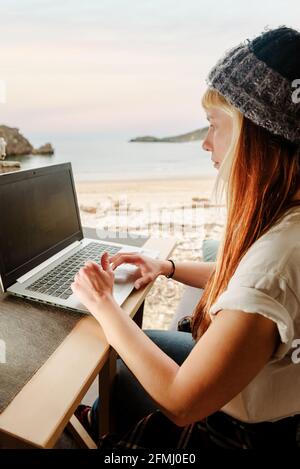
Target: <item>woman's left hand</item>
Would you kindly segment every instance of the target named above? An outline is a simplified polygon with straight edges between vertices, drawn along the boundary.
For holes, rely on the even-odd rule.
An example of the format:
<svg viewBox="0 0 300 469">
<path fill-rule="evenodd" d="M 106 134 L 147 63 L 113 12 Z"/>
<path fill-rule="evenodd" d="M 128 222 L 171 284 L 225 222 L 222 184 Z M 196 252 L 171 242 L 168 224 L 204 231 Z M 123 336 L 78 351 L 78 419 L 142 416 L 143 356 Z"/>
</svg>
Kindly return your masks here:
<svg viewBox="0 0 300 469">
<path fill-rule="evenodd" d="M 112 299 L 113 294 L 114 276 L 114 272 L 110 266 L 108 253 L 106 251 L 101 258 L 101 266 L 94 262 L 87 262 L 85 266 L 81 268 L 74 278 L 74 282 L 70 285 L 73 292 L 81 302 L 90 311 L 100 300 Z"/>
</svg>

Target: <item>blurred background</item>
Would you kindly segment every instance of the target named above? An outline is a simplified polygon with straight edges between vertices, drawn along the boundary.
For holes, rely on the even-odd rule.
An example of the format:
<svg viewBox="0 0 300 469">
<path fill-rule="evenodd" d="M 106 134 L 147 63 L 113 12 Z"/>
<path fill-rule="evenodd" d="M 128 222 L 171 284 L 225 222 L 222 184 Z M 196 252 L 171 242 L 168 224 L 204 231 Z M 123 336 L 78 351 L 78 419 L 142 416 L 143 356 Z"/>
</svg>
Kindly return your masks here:
<svg viewBox="0 0 300 469">
<path fill-rule="evenodd" d="M 214 176 L 216 172 L 198 144 L 183 145 L 127 145 L 131 138 L 147 135 L 163 137 L 183 134 L 206 126 L 206 121 L 200 102 L 205 86 L 205 78 L 210 68 L 225 51 L 248 37 L 253 37 L 265 29 L 283 24 L 300 28 L 300 5 L 298 0 L 253 0 L 249 2 L 234 0 L 211 2 L 204 0 L 189 0 L 182 2 L 166 0 L 66 0 L 2 0 L 0 4 L 0 45 L 1 55 L 0 78 L 6 84 L 6 102 L 0 104 L 0 123 L 19 128 L 25 137 L 36 147 L 50 141 L 55 149 L 55 161 L 72 160 L 76 177 L 81 180 L 120 179 L 120 172 L 123 178 L 158 178 L 166 176 L 165 167 L 169 177 L 188 176 Z M 36 158 L 34 163 L 43 164 L 45 159 Z M 24 158 L 25 167 L 33 162 Z"/>
</svg>

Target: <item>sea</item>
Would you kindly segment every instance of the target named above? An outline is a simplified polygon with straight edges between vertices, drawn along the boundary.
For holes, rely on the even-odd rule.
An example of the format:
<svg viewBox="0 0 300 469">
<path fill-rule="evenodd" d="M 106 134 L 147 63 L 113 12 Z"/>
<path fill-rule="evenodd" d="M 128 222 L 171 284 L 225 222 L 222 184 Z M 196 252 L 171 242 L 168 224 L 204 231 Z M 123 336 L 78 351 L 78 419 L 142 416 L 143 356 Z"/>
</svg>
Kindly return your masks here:
<svg viewBox="0 0 300 469">
<path fill-rule="evenodd" d="M 55 152 L 53 156 L 30 155 L 6 158 L 10 160 L 16 160 L 21 162 L 21 169 L 33 168 L 65 162 L 71 162 L 75 180 L 79 182 L 84 181 L 110 181 L 191 178 L 215 178 L 217 170 L 213 166 L 210 158 L 210 154 L 202 149 L 200 141 L 184 143 L 153 143 L 117 141 L 110 142 L 106 141 L 75 141 L 69 140 L 60 142 L 52 142 Z"/>
</svg>

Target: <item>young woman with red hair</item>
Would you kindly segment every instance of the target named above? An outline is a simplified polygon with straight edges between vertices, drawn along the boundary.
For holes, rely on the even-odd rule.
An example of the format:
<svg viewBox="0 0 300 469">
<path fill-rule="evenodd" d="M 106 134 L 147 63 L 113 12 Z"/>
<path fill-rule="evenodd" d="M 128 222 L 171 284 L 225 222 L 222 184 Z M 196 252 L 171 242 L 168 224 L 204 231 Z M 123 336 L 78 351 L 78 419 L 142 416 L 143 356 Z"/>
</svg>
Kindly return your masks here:
<svg viewBox="0 0 300 469">
<path fill-rule="evenodd" d="M 176 263 L 173 279 L 189 285 L 204 288 L 204 292 L 192 316 L 191 333 L 159 331 L 142 331 L 115 302 L 113 296 L 114 269 L 125 261 L 140 266 L 141 276 L 138 287 L 153 280 L 159 275 L 168 275 L 172 269 L 171 262 L 154 260 L 135 254 L 118 254 L 110 259 L 104 253 L 100 266 L 88 263 L 75 277 L 72 289 L 102 326 L 108 341 L 120 356 L 115 391 L 116 407 L 122 415 L 122 435 L 103 437 L 99 447 L 134 448 L 250 448 L 297 447 L 300 424 L 300 367 L 292 361 L 294 340 L 300 337 L 300 103 L 293 98 L 295 80 L 300 78 L 300 33 L 284 26 L 263 33 L 254 39 L 240 44 L 225 54 L 211 71 L 207 80 L 208 88 L 203 97 L 203 104 L 210 126 L 202 147 L 211 153 L 218 172 L 215 189 L 216 196 L 226 193 L 227 218 L 216 263 Z M 93 429 L 96 418 L 97 402 L 86 416 Z M 138 416 L 142 418 L 131 431 L 128 427 Z"/>
</svg>

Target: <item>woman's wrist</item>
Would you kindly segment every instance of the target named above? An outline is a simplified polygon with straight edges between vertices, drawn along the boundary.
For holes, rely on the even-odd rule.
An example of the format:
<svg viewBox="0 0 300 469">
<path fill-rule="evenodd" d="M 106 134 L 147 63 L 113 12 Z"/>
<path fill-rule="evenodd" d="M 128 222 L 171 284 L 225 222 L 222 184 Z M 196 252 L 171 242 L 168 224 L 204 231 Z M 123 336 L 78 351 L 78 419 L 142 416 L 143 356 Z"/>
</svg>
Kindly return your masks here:
<svg viewBox="0 0 300 469">
<path fill-rule="evenodd" d="M 129 315 L 124 311 L 116 301 L 113 295 L 107 295 L 107 297 L 100 299 L 96 302 L 93 305 L 89 310 L 94 317 L 100 325 L 108 342 L 112 347 L 116 348 L 117 344 L 117 339 L 119 332 L 119 328 L 124 326 L 124 322 L 131 320 Z"/>
<path fill-rule="evenodd" d="M 169 260 L 164 260 L 166 261 L 162 261 L 161 266 L 161 275 L 168 276 L 172 274 L 173 270 L 174 270 L 173 265 Z"/>
<path fill-rule="evenodd" d="M 109 309 L 116 306 L 118 307 L 119 306 L 115 299 L 114 298 L 112 293 L 104 293 L 95 298 L 91 305 L 89 309 L 92 314 L 97 317 Z"/>
</svg>

